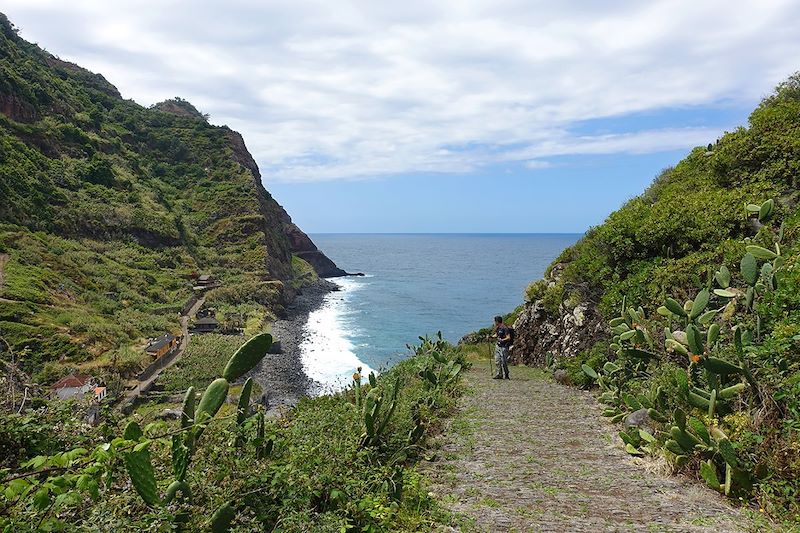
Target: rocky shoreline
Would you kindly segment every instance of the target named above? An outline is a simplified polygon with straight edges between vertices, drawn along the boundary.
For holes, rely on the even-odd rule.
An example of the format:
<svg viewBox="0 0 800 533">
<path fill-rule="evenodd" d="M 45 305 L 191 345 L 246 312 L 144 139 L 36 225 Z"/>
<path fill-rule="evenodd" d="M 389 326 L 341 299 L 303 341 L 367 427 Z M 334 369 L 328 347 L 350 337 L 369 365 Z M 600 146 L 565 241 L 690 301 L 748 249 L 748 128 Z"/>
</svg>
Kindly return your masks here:
<svg viewBox="0 0 800 533">
<path fill-rule="evenodd" d="M 313 394 L 320 389 L 321 385 L 308 377 L 304 371 L 300 347 L 305 337 L 304 330 L 309 314 L 320 307 L 323 303 L 326 295 L 339 289 L 337 285 L 324 279 L 320 279 L 308 286 L 304 287 L 287 308 L 287 316 L 274 322 L 272 326 L 272 334 L 275 342 L 280 342 L 281 354 L 268 354 L 251 374 L 264 392 L 270 413 L 278 413 L 294 405 L 302 398 Z"/>
</svg>

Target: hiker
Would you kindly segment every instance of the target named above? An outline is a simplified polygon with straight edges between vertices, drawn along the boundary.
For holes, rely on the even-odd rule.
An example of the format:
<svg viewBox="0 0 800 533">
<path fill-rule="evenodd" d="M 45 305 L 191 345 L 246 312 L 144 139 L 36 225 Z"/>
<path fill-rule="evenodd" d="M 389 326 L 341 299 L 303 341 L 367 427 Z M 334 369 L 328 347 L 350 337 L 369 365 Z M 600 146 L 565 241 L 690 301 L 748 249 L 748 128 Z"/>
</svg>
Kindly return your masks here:
<svg viewBox="0 0 800 533">
<path fill-rule="evenodd" d="M 509 374 L 508 365 L 509 351 L 513 343 L 513 328 L 504 324 L 501 316 L 494 317 L 495 335 L 497 339 L 495 353 L 496 372 L 492 379 L 510 379 Z"/>
</svg>

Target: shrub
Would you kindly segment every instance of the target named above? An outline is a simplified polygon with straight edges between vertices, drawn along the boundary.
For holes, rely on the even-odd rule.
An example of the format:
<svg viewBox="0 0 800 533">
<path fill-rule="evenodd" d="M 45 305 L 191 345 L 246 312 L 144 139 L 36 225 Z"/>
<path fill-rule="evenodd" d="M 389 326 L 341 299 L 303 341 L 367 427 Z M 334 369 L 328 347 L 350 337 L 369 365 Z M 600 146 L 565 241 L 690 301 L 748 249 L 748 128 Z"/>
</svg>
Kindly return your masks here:
<svg viewBox="0 0 800 533">
<path fill-rule="evenodd" d="M 601 368 L 610 357 L 608 343 L 604 341 L 595 343 L 590 350 L 581 352 L 576 357 L 562 357 L 557 359 L 556 366 L 565 370 L 569 376 L 571 383 L 580 388 L 589 389 L 595 382 L 587 376 L 582 369 L 582 365 L 586 364 L 592 368 Z"/>
<path fill-rule="evenodd" d="M 525 291 L 525 302 L 534 302 L 541 299 L 544 295 L 546 291 L 547 287 L 547 283 L 544 279 L 540 279 L 529 284 Z"/>
</svg>

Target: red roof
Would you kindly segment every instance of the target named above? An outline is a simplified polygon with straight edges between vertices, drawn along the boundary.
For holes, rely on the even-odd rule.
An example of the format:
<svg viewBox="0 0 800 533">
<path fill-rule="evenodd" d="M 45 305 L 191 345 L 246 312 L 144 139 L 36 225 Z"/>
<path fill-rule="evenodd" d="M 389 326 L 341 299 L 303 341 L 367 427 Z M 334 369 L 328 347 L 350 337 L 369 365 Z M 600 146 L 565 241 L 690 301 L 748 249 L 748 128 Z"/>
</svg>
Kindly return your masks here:
<svg viewBox="0 0 800 533">
<path fill-rule="evenodd" d="M 77 388 L 85 386 L 88 382 L 92 379 L 91 376 L 79 374 L 72 374 L 63 378 L 53 385 L 51 388 L 55 390 L 63 388 Z"/>
</svg>

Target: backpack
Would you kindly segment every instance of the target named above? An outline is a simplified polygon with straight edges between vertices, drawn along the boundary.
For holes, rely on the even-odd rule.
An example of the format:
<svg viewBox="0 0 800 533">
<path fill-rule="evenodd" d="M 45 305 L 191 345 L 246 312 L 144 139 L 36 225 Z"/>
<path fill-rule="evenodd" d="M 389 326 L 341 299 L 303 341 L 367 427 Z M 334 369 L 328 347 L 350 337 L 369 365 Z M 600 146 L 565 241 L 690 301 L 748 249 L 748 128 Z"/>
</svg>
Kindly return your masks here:
<svg viewBox="0 0 800 533">
<path fill-rule="evenodd" d="M 509 346 L 513 345 L 515 340 L 515 331 L 513 327 L 504 324 L 505 327 L 508 333 L 509 338 L 508 345 Z"/>
</svg>

